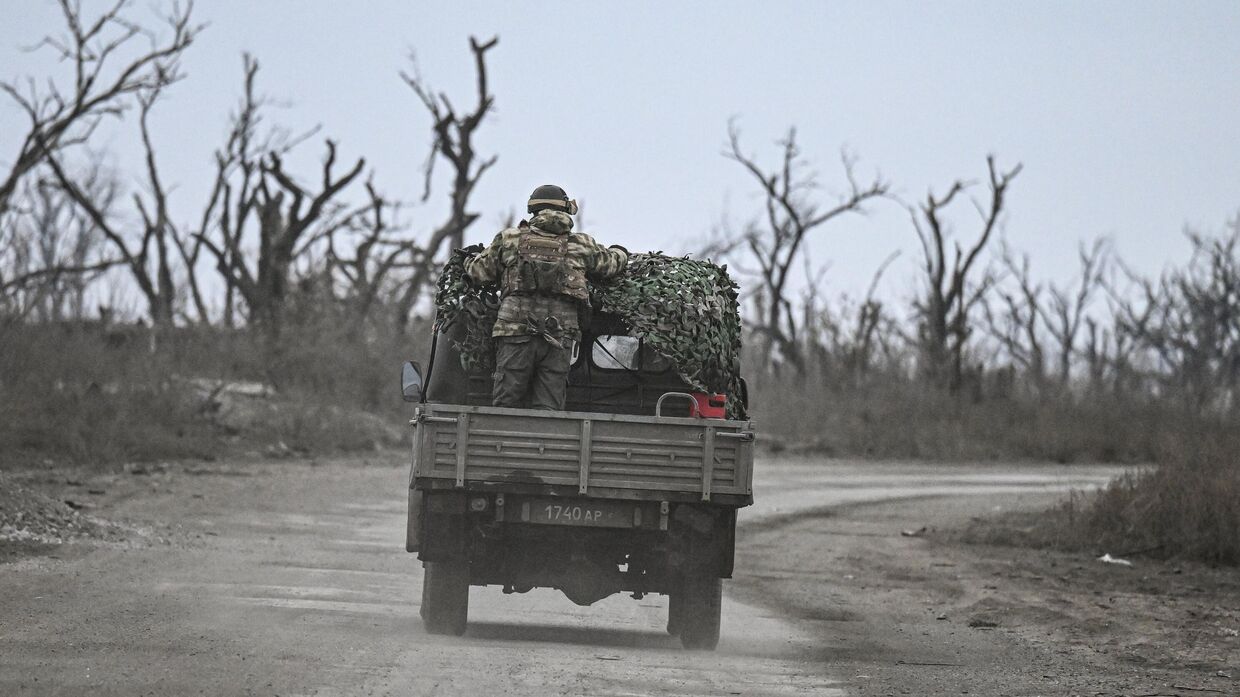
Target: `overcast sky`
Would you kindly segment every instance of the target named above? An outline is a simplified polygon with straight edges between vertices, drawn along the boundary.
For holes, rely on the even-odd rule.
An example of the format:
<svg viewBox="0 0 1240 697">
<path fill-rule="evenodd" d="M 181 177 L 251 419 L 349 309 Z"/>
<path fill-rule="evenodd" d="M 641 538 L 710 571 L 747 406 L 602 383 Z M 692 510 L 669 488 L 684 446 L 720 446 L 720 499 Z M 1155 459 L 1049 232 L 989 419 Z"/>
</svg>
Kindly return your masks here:
<svg viewBox="0 0 1240 697">
<path fill-rule="evenodd" d="M 557 182 L 584 203 L 588 230 L 603 241 L 637 249 L 688 250 L 726 215 L 740 224 L 758 210 L 753 185 L 738 165 L 721 157 L 729 117 L 737 117 L 746 149 L 771 165 L 779 156 L 773 142 L 794 124 L 828 201 L 840 186 L 840 146 L 857 155 L 862 177 L 880 171 L 907 201 L 947 188 L 956 177 L 984 181 L 986 153 L 1026 167 L 1011 188 L 1005 235 L 1015 247 L 1031 252 L 1036 273 L 1054 279 L 1070 276 L 1077 240 L 1108 234 L 1129 263 L 1149 272 L 1185 255 L 1182 227 L 1216 230 L 1240 208 L 1240 2 L 936 2 L 482 3 L 199 1 L 194 14 L 210 24 L 186 55 L 187 79 L 174 87 L 153 118 L 166 177 L 176 183 L 177 218 L 192 219 L 209 183 L 212 156 L 239 91 L 242 50 L 258 55 L 262 91 L 288 104 L 272 116 L 295 129 L 320 124 L 347 157 L 365 156 L 382 190 L 412 200 L 420 193 L 419 167 L 427 152 L 429 119 L 397 74 L 413 48 L 426 79 L 464 105 L 475 95 L 468 35 L 501 37 L 488 56 L 496 108 L 480 131 L 477 147 L 500 158 L 479 186 L 473 207 L 484 215 L 470 232 L 471 241 L 489 241 L 505 211 L 520 206 L 534 185 Z M 830 263 L 828 293 L 862 293 L 877 264 L 896 248 L 906 250 L 887 277 L 887 293 L 908 293 L 918 248 L 905 211 L 884 201 L 868 216 L 843 219 L 819 231 L 812 247 L 814 263 Z M 6 0 L 0 31 L 0 75 L 46 74 L 55 66 L 52 54 L 20 50 L 61 25 L 54 5 L 36 0 Z M 120 165 L 136 172 L 137 138 L 133 123 L 104 134 Z M 18 113 L 0 105 L 0 157 L 7 163 L 17 148 Z M 446 188 L 412 218 L 423 232 L 444 216 Z M 322 145 L 307 142 L 292 163 L 310 181 Z M 961 233 L 976 230 L 976 214 L 962 206 L 956 218 Z"/>
</svg>

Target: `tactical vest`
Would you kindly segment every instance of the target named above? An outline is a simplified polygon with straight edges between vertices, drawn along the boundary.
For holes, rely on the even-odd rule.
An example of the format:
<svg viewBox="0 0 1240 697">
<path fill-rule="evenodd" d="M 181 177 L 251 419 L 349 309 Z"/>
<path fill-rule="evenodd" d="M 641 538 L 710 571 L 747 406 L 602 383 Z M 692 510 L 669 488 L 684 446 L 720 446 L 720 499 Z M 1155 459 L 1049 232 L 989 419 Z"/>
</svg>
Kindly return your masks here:
<svg viewBox="0 0 1240 697">
<path fill-rule="evenodd" d="M 582 301 L 589 299 L 584 273 L 569 261 L 569 234 L 562 234 L 551 237 L 532 230 L 524 231 L 518 238 L 516 260 L 504 270 L 502 288 L 503 295 L 567 296 Z"/>
</svg>

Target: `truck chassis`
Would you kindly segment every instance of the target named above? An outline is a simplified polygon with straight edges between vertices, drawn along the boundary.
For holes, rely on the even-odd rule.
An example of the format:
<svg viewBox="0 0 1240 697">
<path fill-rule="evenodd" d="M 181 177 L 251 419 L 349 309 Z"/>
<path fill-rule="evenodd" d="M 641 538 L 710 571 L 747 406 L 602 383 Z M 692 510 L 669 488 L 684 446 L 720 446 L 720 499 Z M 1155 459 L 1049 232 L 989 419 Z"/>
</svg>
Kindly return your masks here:
<svg viewBox="0 0 1240 697">
<path fill-rule="evenodd" d="M 616 592 L 669 595 L 668 633 L 679 636 L 685 648 L 713 649 L 719 640 L 721 579 L 731 578 L 737 509 L 752 503 L 753 430 L 750 421 L 569 411 L 557 412 L 478 406 L 425 403 L 416 408 L 406 547 L 426 564 L 421 613 L 429 632 L 460 635 L 467 626 L 469 585 L 499 585 L 507 593 L 522 593 L 536 587 L 556 588 L 579 605 L 589 605 Z"/>
</svg>

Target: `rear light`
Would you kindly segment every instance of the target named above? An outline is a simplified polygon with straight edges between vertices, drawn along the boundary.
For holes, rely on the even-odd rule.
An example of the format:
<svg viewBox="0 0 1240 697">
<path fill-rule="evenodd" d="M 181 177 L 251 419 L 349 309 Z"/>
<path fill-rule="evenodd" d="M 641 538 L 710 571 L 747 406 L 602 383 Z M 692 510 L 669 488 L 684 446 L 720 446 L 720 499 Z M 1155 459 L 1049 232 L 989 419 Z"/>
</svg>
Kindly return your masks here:
<svg viewBox="0 0 1240 697">
<path fill-rule="evenodd" d="M 486 510 L 488 506 L 488 499 L 485 497 L 475 497 L 470 500 L 469 505 L 470 510 L 474 512 L 481 512 Z"/>
<path fill-rule="evenodd" d="M 724 394 L 710 394 L 695 392 L 690 394 L 694 398 L 697 416 L 704 418 L 716 418 L 721 419 L 726 418 L 726 406 L 727 396 Z"/>
</svg>

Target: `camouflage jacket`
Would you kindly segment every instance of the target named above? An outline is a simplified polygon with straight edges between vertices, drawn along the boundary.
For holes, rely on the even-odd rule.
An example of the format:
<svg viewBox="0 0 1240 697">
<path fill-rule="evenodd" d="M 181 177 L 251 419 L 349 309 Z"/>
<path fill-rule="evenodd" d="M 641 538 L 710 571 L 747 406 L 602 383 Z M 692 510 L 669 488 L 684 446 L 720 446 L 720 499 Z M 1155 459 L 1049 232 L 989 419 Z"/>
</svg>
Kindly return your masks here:
<svg viewBox="0 0 1240 697">
<path fill-rule="evenodd" d="M 499 337 L 543 334 L 550 337 L 577 340 L 581 337 L 577 314 L 580 305 L 588 301 L 584 280 L 602 281 L 619 275 L 627 265 L 628 255 L 622 249 L 604 247 L 588 235 L 572 232 L 573 218 L 562 212 L 544 209 L 516 227 L 502 230 L 486 249 L 467 263 L 466 272 L 473 281 L 479 284 L 500 286 L 503 291 L 505 274 L 518 263 L 518 244 L 522 235 L 531 232 L 552 239 L 568 234 L 565 260 L 572 280 L 561 294 L 547 295 L 504 292 L 492 336 Z"/>
</svg>

